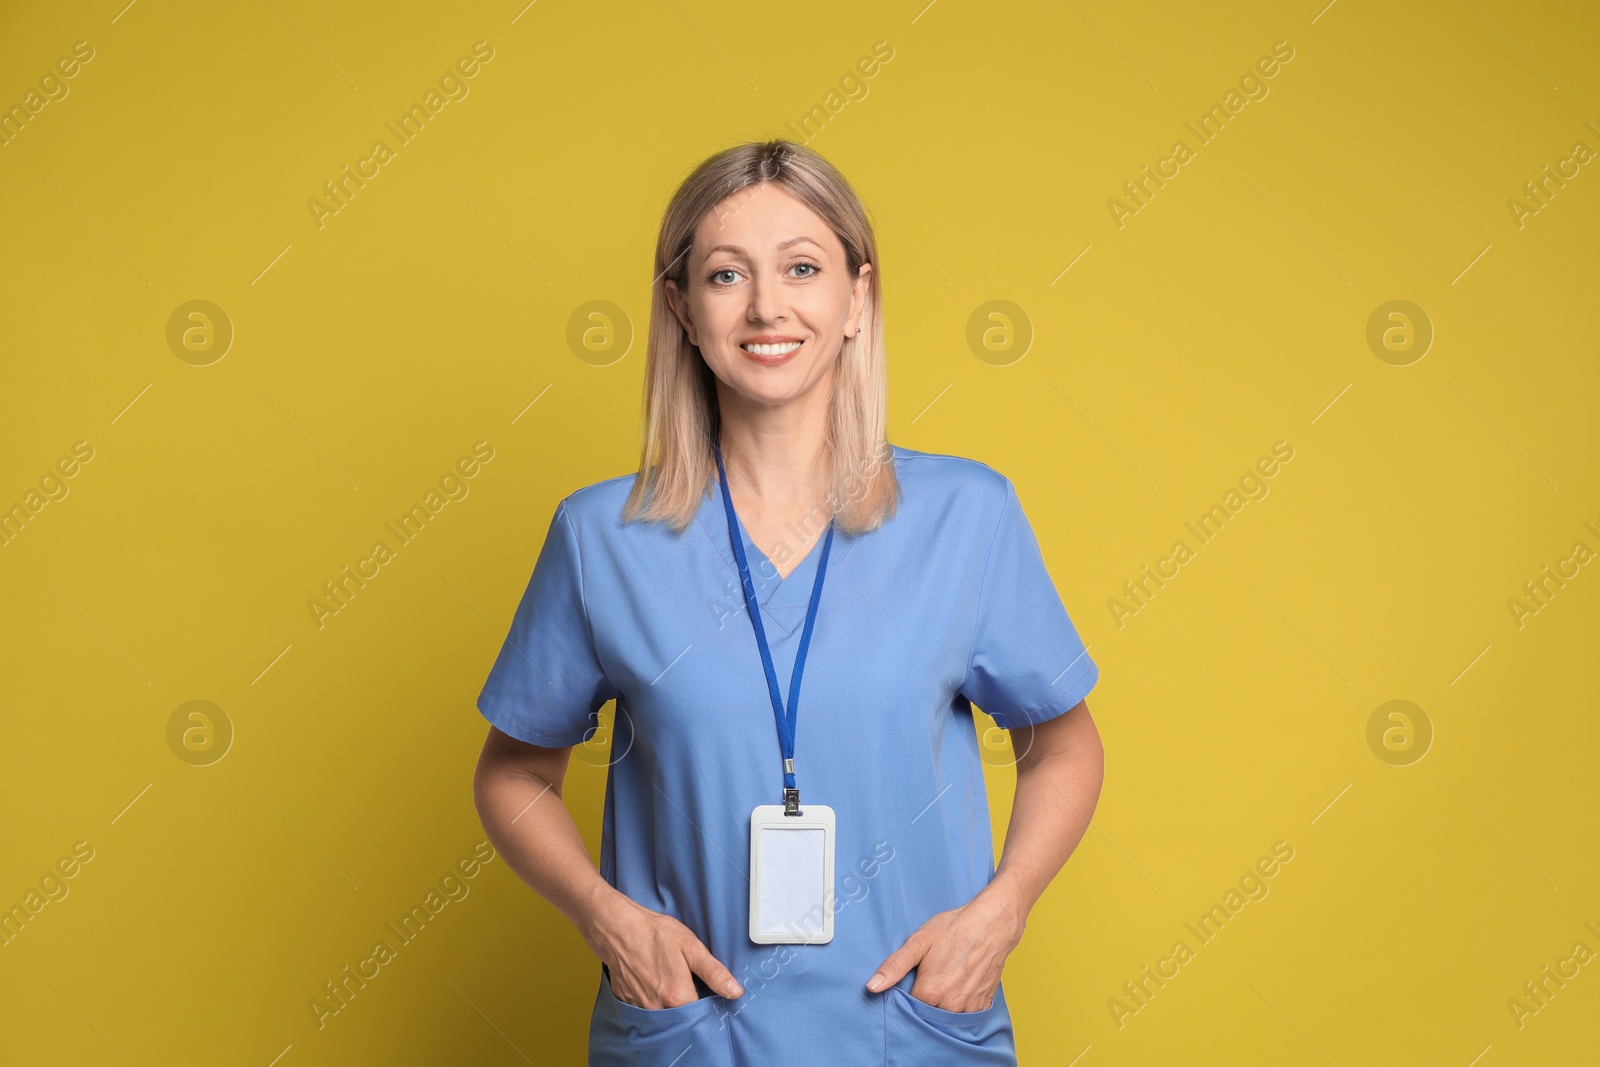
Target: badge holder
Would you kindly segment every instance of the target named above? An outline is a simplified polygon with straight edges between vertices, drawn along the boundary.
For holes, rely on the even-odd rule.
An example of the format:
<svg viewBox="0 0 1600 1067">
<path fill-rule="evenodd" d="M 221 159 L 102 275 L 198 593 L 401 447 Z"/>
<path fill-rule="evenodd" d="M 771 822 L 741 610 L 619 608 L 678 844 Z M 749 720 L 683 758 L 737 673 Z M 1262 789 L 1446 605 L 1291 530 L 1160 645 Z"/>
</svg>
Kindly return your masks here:
<svg viewBox="0 0 1600 1067">
<path fill-rule="evenodd" d="M 785 805 L 757 805 L 752 811 L 750 849 L 751 860 L 749 938 L 757 944 L 821 944 L 831 942 L 834 933 L 835 815 L 831 807 L 807 803 L 798 815 L 785 814 Z"/>
</svg>

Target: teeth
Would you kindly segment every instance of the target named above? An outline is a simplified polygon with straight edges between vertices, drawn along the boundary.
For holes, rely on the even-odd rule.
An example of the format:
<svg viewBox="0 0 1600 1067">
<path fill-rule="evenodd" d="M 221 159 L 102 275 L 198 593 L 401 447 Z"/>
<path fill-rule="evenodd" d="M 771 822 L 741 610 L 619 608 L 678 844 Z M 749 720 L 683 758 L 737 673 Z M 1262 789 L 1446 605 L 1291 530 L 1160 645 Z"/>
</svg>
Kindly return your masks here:
<svg viewBox="0 0 1600 1067">
<path fill-rule="evenodd" d="M 745 350 L 754 354 L 766 356 L 773 356 L 787 354 L 799 348 L 802 342 L 787 342 L 776 344 L 745 344 L 741 346 Z"/>
</svg>

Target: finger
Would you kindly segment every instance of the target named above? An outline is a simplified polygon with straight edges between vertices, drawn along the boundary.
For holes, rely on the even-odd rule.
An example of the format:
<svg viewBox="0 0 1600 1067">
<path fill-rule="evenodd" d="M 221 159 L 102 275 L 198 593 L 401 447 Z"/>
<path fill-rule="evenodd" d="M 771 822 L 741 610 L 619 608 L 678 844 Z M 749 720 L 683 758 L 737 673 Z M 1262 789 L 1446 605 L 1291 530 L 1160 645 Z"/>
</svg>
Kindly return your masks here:
<svg viewBox="0 0 1600 1067">
<path fill-rule="evenodd" d="M 741 995 L 743 990 L 728 968 L 715 958 L 702 942 L 696 939 L 685 956 L 692 971 L 697 974 L 713 989 L 730 998 L 735 998 Z"/>
<path fill-rule="evenodd" d="M 646 994 L 644 985 L 633 978 L 631 972 L 625 972 L 613 967 L 610 972 L 611 991 L 617 1000 L 630 1006 L 651 1007 L 651 997 Z"/>
<path fill-rule="evenodd" d="M 926 951 L 920 929 L 908 938 L 904 944 L 887 957 L 867 983 L 868 991 L 877 992 L 897 982 L 914 966 L 918 963 Z"/>
</svg>

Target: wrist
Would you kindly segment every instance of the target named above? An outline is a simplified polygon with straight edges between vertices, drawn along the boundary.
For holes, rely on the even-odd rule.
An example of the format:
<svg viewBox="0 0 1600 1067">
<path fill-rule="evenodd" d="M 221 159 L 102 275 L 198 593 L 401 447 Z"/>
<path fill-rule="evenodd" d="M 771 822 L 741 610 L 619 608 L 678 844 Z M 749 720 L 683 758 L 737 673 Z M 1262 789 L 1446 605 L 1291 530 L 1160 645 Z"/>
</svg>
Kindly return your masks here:
<svg viewBox="0 0 1600 1067">
<path fill-rule="evenodd" d="M 1034 899 L 1020 882 L 1006 871 L 999 871 L 978 895 L 987 904 L 1013 920 L 1019 932 L 1025 925 Z"/>
<path fill-rule="evenodd" d="M 582 903 L 575 923 L 580 933 L 595 955 L 603 960 L 608 958 L 610 946 L 623 936 L 620 929 L 636 905 L 628 897 L 600 878 Z"/>
</svg>

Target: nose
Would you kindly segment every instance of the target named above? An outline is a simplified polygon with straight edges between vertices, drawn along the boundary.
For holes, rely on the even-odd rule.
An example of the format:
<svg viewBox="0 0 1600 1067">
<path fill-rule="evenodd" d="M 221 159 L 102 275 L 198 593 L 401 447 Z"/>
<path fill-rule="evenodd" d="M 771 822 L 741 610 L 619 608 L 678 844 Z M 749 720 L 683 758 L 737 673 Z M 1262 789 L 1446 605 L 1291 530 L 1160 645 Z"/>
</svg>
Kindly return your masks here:
<svg viewBox="0 0 1600 1067">
<path fill-rule="evenodd" d="M 775 323 L 785 318 L 782 289 L 778 281 L 763 275 L 756 275 L 750 287 L 750 302 L 747 312 L 747 318 L 754 322 Z"/>
</svg>

